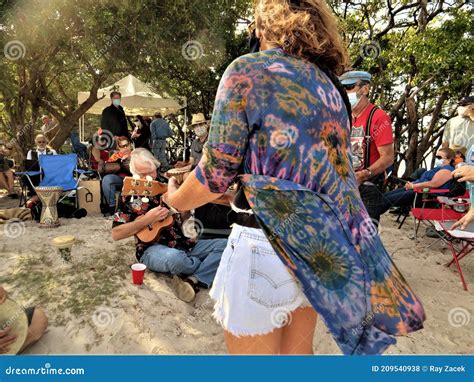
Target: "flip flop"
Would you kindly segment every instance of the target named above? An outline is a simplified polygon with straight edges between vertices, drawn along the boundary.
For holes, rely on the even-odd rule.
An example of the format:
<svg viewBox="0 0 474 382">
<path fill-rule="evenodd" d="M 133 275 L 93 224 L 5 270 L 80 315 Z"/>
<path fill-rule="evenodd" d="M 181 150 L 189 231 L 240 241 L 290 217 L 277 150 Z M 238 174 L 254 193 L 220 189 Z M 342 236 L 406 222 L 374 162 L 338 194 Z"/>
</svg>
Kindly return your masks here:
<svg viewBox="0 0 474 382">
<path fill-rule="evenodd" d="M 191 302 L 195 299 L 196 293 L 192 285 L 189 283 L 183 280 L 179 277 L 175 275 L 172 280 L 171 284 L 171 288 L 172 288 L 176 296 L 181 300 L 185 302 Z"/>
</svg>

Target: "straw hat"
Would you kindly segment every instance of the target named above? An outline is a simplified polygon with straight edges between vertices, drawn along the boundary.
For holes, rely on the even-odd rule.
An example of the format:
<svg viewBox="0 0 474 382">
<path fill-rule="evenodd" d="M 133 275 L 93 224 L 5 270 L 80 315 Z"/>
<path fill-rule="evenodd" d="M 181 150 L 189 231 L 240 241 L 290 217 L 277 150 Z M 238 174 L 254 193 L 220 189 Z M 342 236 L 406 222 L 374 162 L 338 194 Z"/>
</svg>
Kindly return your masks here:
<svg viewBox="0 0 474 382">
<path fill-rule="evenodd" d="M 188 126 L 190 129 L 194 129 L 195 126 L 201 124 L 209 122 L 209 120 L 206 120 L 204 114 L 202 113 L 192 114 L 192 123 Z"/>
<path fill-rule="evenodd" d="M 28 320 L 25 312 L 22 306 L 10 299 L 7 299 L 4 303 L 0 305 L 0 330 L 6 326 L 10 327 L 10 333 L 16 335 L 16 341 L 9 346 L 9 351 L 5 354 L 14 355 L 18 353 L 26 340 L 28 330 Z"/>
</svg>

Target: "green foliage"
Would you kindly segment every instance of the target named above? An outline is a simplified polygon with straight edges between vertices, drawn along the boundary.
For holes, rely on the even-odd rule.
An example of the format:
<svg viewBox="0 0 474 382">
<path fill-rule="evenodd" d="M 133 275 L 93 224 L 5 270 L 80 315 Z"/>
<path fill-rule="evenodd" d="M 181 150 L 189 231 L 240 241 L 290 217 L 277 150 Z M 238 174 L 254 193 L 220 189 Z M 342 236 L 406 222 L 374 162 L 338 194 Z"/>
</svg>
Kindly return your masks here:
<svg viewBox="0 0 474 382">
<path fill-rule="evenodd" d="M 17 60 L 2 59 L 0 65 L 0 132 L 12 139 L 31 119 L 38 128 L 37 117 L 47 110 L 60 120 L 60 130 L 55 138 L 59 147 L 84 111 L 77 108 L 76 92 L 109 85 L 129 73 L 152 85 L 161 93 L 187 99 L 189 114 L 202 111 L 209 118 L 220 77 L 228 64 L 234 59 L 247 51 L 246 35 L 239 21 L 251 18 L 251 0 L 118 0 L 114 2 L 102 0 L 2 0 L 0 4 L 1 42 L 3 46 L 13 40 L 20 40 L 25 46 L 25 56 Z M 454 113 L 456 100 L 471 92 L 473 72 L 473 11 L 467 0 L 441 1 L 412 0 L 362 1 L 329 0 L 329 4 L 339 19 L 342 32 L 348 44 L 354 67 L 367 70 L 373 74 L 372 98 L 391 114 L 397 139 L 397 165 L 405 159 L 407 172 L 423 163 L 424 158 L 439 145 L 443 127 Z M 21 143 L 28 146 L 34 131 L 26 128 L 28 135 Z M 406 102 L 416 105 L 409 115 Z M 173 120 L 176 125 L 184 123 L 181 117 Z"/>
</svg>

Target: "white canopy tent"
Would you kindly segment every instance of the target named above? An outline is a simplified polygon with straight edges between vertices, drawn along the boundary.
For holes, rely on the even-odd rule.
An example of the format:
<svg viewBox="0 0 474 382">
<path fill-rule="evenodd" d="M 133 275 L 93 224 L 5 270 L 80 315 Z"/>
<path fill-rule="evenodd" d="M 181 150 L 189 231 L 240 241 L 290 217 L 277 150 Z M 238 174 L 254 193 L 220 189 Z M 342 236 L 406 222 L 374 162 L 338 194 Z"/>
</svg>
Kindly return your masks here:
<svg viewBox="0 0 474 382">
<path fill-rule="evenodd" d="M 100 115 L 103 109 L 111 104 L 110 95 L 111 91 L 119 91 L 122 95 L 122 105 L 127 115 L 152 115 L 159 110 L 164 115 L 176 112 L 187 105 L 182 105 L 176 100 L 171 98 L 165 94 L 163 96 L 155 93 L 151 87 L 132 75 L 128 75 L 112 85 L 98 90 L 98 98 L 104 97 L 96 102 L 86 113 Z M 83 103 L 88 97 L 91 92 L 78 92 L 78 104 Z"/>
<path fill-rule="evenodd" d="M 98 98 L 100 98 L 86 113 L 91 114 L 100 115 L 105 107 L 111 105 L 110 96 L 111 91 L 119 91 L 122 96 L 121 104 L 127 115 L 137 115 L 150 116 L 159 111 L 164 116 L 174 113 L 181 109 L 186 108 L 186 100 L 181 103 L 165 94 L 161 95 L 155 93 L 151 87 L 132 75 L 128 75 L 112 85 L 98 90 Z M 78 92 L 78 104 L 83 103 L 89 96 L 90 92 Z M 81 140 L 84 140 L 84 116 L 79 122 L 79 135 Z M 184 131 L 186 135 L 186 125 Z"/>
</svg>

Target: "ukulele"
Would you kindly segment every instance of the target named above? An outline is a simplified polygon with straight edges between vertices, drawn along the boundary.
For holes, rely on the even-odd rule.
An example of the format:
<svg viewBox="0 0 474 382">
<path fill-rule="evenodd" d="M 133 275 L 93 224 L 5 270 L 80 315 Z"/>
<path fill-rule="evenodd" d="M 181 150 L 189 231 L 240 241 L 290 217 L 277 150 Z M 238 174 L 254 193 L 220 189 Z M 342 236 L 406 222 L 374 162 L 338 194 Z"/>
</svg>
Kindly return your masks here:
<svg viewBox="0 0 474 382">
<path fill-rule="evenodd" d="M 132 177 L 125 177 L 122 191 L 122 195 L 142 197 L 142 201 L 147 202 L 149 201 L 148 197 L 151 197 L 164 194 L 168 188 L 167 184 L 152 180 L 149 176 L 145 179 L 141 179 L 136 176 Z M 162 221 L 147 225 L 146 227 L 135 235 L 139 240 L 145 243 L 151 243 L 157 240 L 160 236 L 163 230 L 173 225 L 174 221 L 173 212 L 169 211 L 167 217 Z M 144 215 L 137 217 L 137 221 L 144 218 Z"/>
</svg>

